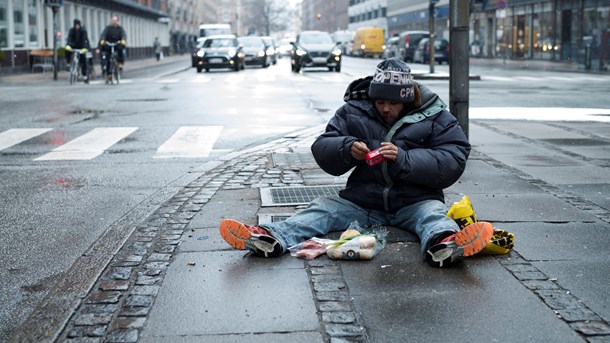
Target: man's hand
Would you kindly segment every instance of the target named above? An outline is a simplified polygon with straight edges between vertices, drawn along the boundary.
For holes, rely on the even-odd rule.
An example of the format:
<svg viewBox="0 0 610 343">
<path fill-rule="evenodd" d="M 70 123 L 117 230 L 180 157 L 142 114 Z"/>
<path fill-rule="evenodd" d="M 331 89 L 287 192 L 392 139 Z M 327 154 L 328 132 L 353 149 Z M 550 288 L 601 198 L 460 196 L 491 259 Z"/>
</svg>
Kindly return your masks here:
<svg viewBox="0 0 610 343">
<path fill-rule="evenodd" d="M 124 40 L 122 40 L 120 41 L 121 45 L 125 46 L 126 45 L 126 41 Z"/>
<path fill-rule="evenodd" d="M 364 160 L 365 155 L 370 151 L 366 144 L 360 141 L 356 141 L 352 144 L 351 149 L 351 153 L 352 157 L 358 160 Z"/>
<path fill-rule="evenodd" d="M 398 147 L 393 144 L 394 143 L 388 142 L 382 142 L 379 150 L 380 154 L 386 158 L 388 160 L 395 161 L 397 157 L 398 153 Z"/>
</svg>

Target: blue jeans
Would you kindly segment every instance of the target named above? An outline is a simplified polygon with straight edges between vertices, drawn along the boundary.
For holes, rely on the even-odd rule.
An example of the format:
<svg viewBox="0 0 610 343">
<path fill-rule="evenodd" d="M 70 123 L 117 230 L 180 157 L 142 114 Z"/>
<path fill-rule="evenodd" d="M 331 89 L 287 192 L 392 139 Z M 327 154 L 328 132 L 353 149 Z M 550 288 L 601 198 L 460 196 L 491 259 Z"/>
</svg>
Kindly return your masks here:
<svg viewBox="0 0 610 343">
<path fill-rule="evenodd" d="M 430 245 L 432 238 L 442 233 L 450 233 L 459 231 L 459 227 L 455 221 L 446 215 L 447 210 L 443 202 L 436 200 L 426 200 L 402 208 L 394 214 L 390 214 L 383 211 L 366 209 L 340 197 L 321 197 L 312 201 L 307 208 L 291 216 L 285 221 L 261 225 L 266 229 L 278 240 L 285 252 L 290 247 L 316 236 L 322 236 L 332 232 L 346 230 L 353 221 L 358 221 L 362 227 L 369 227 L 377 224 L 397 227 L 415 234 L 420 238 L 422 255 L 426 252 Z"/>
</svg>

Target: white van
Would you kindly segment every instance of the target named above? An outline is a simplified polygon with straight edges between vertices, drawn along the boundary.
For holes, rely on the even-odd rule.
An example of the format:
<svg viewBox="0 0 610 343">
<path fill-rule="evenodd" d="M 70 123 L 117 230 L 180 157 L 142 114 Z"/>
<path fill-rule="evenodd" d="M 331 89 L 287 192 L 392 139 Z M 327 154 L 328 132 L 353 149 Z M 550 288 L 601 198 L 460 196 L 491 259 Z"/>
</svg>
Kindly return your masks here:
<svg viewBox="0 0 610 343">
<path fill-rule="evenodd" d="M 231 26 L 228 24 L 203 24 L 199 26 L 199 38 L 203 38 L 208 36 L 217 35 L 221 35 L 232 34 L 231 30 Z"/>
</svg>

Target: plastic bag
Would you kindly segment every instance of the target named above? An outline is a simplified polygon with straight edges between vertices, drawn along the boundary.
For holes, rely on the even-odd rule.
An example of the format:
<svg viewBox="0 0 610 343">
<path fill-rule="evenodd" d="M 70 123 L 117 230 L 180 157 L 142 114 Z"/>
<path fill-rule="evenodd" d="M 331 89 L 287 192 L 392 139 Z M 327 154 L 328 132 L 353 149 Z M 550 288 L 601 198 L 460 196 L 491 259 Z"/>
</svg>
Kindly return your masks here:
<svg viewBox="0 0 610 343">
<path fill-rule="evenodd" d="M 460 227 L 462 229 L 467 226 L 477 222 L 476 215 L 470 200 L 468 196 L 465 194 L 459 202 L 454 202 L 446 214 L 455 221 Z M 483 254 L 506 254 L 510 252 L 514 246 L 514 234 L 503 230 L 494 228 L 494 232 L 490 241 L 480 253 Z"/>
<path fill-rule="evenodd" d="M 376 256 L 385 245 L 387 233 L 386 229 L 380 226 L 371 227 L 371 232 L 366 232 L 356 220 L 350 224 L 348 229 L 344 232 L 339 240 L 324 239 L 315 237 L 288 248 L 292 256 L 300 257 L 310 260 L 315 258 L 325 253 L 332 259 L 345 260 L 368 260 Z"/>
</svg>

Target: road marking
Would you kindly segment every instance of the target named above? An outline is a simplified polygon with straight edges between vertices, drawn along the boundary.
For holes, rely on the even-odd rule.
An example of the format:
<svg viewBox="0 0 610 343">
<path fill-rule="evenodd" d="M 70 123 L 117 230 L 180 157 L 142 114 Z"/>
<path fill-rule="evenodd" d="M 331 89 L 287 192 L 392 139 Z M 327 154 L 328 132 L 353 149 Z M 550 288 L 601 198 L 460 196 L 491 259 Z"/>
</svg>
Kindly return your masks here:
<svg viewBox="0 0 610 343">
<path fill-rule="evenodd" d="M 33 160 L 35 161 L 52 160 L 87 160 L 92 159 L 101 154 L 108 148 L 130 134 L 138 129 L 134 127 L 110 127 L 106 128 L 95 128 L 87 133 L 54 149 L 50 152 Z"/>
<path fill-rule="evenodd" d="M 51 130 L 50 128 L 43 128 L 39 129 L 31 128 L 25 128 L 21 129 L 10 129 L 1 133 L 0 134 L 0 151 L 25 141 L 42 134 Z"/>
<path fill-rule="evenodd" d="M 190 127 L 181 127 L 164 143 L 159 147 L 153 158 L 189 158 L 208 157 L 212 150 L 214 144 L 218 138 L 223 128 L 222 126 L 194 126 Z"/>
</svg>

